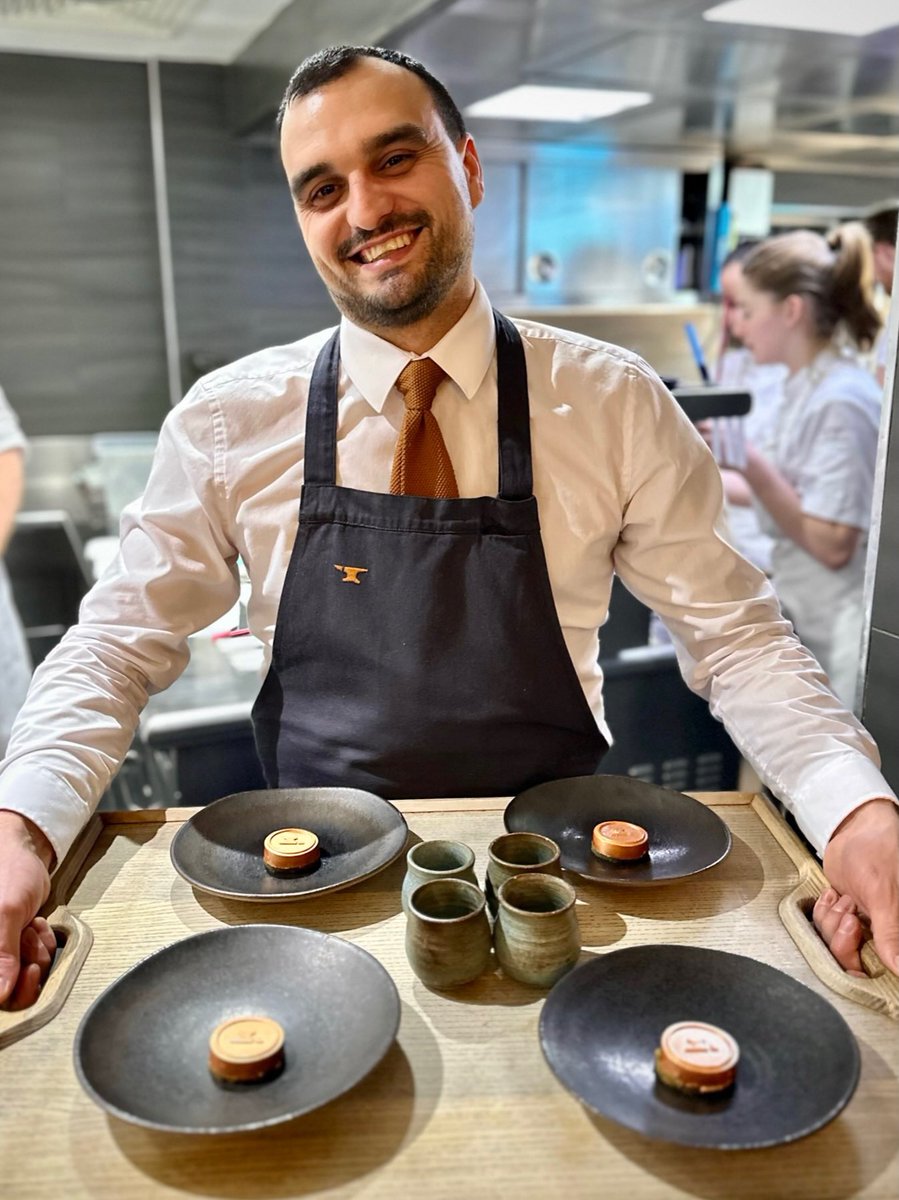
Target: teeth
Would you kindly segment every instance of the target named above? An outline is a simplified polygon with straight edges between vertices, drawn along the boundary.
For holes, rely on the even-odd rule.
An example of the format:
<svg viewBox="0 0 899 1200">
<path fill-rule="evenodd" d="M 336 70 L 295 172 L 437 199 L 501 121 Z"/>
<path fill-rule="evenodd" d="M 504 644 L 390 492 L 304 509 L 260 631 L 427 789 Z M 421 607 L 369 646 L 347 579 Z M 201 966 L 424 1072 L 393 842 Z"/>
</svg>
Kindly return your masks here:
<svg viewBox="0 0 899 1200">
<path fill-rule="evenodd" d="M 361 251 L 360 255 L 366 263 L 371 263 L 388 253 L 411 244 L 413 240 L 413 235 L 406 233 L 397 236 L 379 244 Z"/>
</svg>

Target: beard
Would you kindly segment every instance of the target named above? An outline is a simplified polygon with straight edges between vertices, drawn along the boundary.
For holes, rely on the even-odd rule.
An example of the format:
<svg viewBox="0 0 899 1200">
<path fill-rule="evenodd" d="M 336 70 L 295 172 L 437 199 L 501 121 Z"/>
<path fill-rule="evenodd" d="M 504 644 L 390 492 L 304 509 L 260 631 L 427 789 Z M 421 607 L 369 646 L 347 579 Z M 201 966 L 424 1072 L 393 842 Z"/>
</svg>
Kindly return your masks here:
<svg viewBox="0 0 899 1200">
<path fill-rule="evenodd" d="M 431 315 L 449 294 L 470 263 L 473 245 L 472 221 L 461 222 L 457 230 L 435 230 L 427 213 L 423 211 L 393 216 L 376 230 L 366 232 L 365 236 L 350 239 L 338 248 L 339 257 L 344 260 L 351 258 L 355 246 L 398 230 L 416 227 L 430 230 L 432 247 L 426 261 L 413 273 L 402 266 L 378 280 L 376 293 L 368 293 L 348 280 L 324 281 L 334 302 L 343 315 L 363 328 L 399 328 L 415 324 Z"/>
</svg>

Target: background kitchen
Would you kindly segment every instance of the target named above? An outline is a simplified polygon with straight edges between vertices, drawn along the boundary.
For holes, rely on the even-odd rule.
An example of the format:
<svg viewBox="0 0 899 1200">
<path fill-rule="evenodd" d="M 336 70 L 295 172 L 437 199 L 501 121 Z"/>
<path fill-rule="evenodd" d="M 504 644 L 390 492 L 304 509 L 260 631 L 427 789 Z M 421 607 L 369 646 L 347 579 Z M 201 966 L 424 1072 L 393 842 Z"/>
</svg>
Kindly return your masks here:
<svg viewBox="0 0 899 1200">
<path fill-rule="evenodd" d="M 803 10 L 816 10 L 806 30 L 708 19 L 705 0 L 255 0 L 0 0 L 0 379 L 30 440 L 26 497 L 7 560 L 33 656 L 39 662 L 75 616 L 78 599 L 107 552 L 122 504 L 142 487 L 156 430 L 170 406 L 202 372 L 261 346 L 295 339 L 333 321 L 333 308 L 302 247 L 277 159 L 272 117 L 289 73 L 302 56 L 330 42 L 374 42 L 397 46 L 425 60 L 465 107 L 484 162 L 488 196 L 478 212 L 477 270 L 496 304 L 636 348 L 663 374 L 691 384 L 700 380 L 683 327 L 692 321 L 709 360 L 717 354 L 716 264 L 725 239 L 792 227 L 826 228 L 899 191 L 899 28 L 886 3 L 781 4 L 800 25 Z M 152 704 L 109 804 L 205 800 L 251 783 L 248 712 L 259 659 L 249 639 L 210 639 L 197 637 L 189 676 Z M 618 594 L 603 648 L 613 726 L 620 740 L 609 769 L 630 769 L 674 786 L 734 786 L 737 760 L 725 737 L 678 680 L 669 648 L 645 648 L 649 616 Z M 899 681 L 899 446 L 890 433 L 899 304 L 893 312 L 868 589 L 871 630 L 863 715 L 881 743 L 888 779 L 899 785 L 899 732 L 890 721 L 888 697 Z M 522 84 L 623 92 L 624 108 L 601 117 L 568 94 L 563 121 L 542 97 L 530 120 L 480 114 L 472 106 Z M 651 746 L 644 715 L 647 695 L 655 707 Z M 240 623 L 240 612 L 225 617 L 218 633 Z"/>
</svg>

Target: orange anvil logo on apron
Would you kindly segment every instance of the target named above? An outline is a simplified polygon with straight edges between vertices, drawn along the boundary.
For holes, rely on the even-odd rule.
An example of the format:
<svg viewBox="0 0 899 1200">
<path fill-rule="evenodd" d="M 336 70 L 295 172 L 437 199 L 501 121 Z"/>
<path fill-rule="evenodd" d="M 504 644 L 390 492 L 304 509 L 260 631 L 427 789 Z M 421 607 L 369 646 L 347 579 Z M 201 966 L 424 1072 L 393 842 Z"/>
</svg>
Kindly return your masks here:
<svg viewBox="0 0 899 1200">
<path fill-rule="evenodd" d="M 342 581 L 361 585 L 361 581 L 358 576 L 362 573 L 366 573 L 368 568 L 353 566 L 346 566 L 334 564 L 336 570 L 344 572 Z"/>
</svg>

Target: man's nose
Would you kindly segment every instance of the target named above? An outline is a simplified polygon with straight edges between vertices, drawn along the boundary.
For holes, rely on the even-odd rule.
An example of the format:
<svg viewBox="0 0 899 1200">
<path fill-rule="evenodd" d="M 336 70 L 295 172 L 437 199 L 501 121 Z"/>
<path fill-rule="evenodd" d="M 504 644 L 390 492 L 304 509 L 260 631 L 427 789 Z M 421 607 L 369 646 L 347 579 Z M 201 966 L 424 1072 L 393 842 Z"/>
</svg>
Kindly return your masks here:
<svg viewBox="0 0 899 1200">
<path fill-rule="evenodd" d="M 359 230 L 376 230 L 385 217 L 393 210 L 394 204 L 389 188 L 379 181 L 373 180 L 369 175 L 351 180 L 349 185 L 346 212 L 346 219 L 349 225 Z"/>
</svg>

